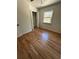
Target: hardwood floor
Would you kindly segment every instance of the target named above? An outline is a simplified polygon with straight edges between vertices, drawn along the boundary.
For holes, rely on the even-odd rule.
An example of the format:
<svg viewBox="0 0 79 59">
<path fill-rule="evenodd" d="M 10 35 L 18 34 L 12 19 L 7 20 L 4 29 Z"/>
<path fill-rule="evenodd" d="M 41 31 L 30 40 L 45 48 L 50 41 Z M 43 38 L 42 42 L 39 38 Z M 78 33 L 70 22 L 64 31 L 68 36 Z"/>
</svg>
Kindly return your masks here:
<svg viewBox="0 0 79 59">
<path fill-rule="evenodd" d="M 17 59 L 62 59 L 60 58 L 61 56 L 61 35 L 54 32 L 53 32 L 46 30 L 36 28 L 35 30 L 22 36 L 17 39 Z"/>
</svg>

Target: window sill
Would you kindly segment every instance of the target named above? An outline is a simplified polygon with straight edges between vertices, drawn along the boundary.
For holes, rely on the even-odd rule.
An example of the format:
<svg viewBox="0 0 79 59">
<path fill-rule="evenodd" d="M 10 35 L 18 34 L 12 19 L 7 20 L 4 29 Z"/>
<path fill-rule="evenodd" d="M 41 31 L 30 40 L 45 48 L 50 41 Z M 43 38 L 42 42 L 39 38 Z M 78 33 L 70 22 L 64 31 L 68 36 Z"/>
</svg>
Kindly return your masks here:
<svg viewBox="0 0 79 59">
<path fill-rule="evenodd" d="M 45 24 L 51 25 L 51 23 L 42 23 Z"/>
</svg>

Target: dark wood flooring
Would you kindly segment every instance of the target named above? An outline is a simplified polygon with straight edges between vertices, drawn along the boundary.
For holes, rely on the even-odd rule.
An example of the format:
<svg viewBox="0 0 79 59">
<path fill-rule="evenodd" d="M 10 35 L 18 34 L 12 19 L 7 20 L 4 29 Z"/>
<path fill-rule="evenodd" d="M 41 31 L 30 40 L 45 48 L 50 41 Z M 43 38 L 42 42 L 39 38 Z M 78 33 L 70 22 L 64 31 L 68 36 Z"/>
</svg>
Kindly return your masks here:
<svg viewBox="0 0 79 59">
<path fill-rule="evenodd" d="M 17 59 L 62 59 L 60 58 L 61 56 L 61 35 L 57 33 L 42 29 L 36 28 L 35 30 L 22 36 L 17 39 Z"/>
</svg>

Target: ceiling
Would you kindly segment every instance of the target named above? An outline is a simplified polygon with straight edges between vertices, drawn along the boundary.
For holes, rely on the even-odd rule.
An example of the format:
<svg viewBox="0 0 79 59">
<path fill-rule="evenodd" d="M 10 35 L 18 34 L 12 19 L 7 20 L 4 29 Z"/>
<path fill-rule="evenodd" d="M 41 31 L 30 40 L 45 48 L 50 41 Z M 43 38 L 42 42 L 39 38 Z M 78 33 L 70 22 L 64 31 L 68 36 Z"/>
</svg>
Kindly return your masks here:
<svg viewBox="0 0 79 59">
<path fill-rule="evenodd" d="M 60 1 L 61 0 L 35 0 L 31 2 L 30 0 L 31 5 L 37 8 L 38 8 L 50 5 Z"/>
</svg>

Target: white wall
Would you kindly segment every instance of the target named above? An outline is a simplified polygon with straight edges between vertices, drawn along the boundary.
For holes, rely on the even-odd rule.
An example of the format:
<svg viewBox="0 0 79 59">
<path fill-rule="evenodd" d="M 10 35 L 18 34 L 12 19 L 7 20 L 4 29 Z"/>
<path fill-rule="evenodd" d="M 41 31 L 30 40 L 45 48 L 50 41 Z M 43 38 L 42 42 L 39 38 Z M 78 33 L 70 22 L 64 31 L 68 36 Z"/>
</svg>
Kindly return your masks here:
<svg viewBox="0 0 79 59">
<path fill-rule="evenodd" d="M 17 24 L 19 24 L 19 26 L 17 28 L 17 35 L 18 37 L 22 35 L 31 31 L 32 31 L 32 25 L 33 27 L 32 18 L 29 2 L 28 4 L 27 0 L 17 0 Z"/>
<path fill-rule="evenodd" d="M 61 3 L 56 3 L 58 4 L 54 4 L 50 6 L 49 6 L 39 9 L 39 27 L 50 30 L 56 32 L 61 33 Z M 43 21 L 44 12 L 47 11 L 49 11 L 52 10 L 54 11 L 54 14 L 52 18 L 52 23 L 50 24 L 44 24 Z"/>
<path fill-rule="evenodd" d="M 48 5 L 53 4 L 62 0 L 41 0 L 43 1 L 39 0 L 35 0 L 30 3 L 33 5 L 33 6 L 38 8 L 43 7 Z"/>
</svg>

